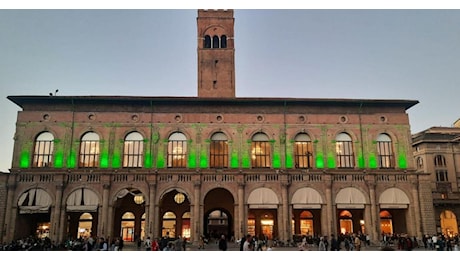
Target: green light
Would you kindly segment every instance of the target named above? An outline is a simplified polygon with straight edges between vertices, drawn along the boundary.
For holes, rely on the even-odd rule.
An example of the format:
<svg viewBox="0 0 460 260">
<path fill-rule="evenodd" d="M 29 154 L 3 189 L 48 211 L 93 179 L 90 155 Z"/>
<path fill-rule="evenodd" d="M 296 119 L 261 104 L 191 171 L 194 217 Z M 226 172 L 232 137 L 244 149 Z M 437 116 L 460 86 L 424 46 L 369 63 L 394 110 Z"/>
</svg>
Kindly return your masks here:
<svg viewBox="0 0 460 260">
<path fill-rule="evenodd" d="M 22 151 L 20 157 L 20 168 L 27 168 L 29 167 L 29 163 L 30 153 L 27 151 Z"/>
<path fill-rule="evenodd" d="M 67 160 L 67 167 L 70 168 L 75 168 L 76 166 L 76 153 L 75 151 L 71 151 Z"/>
<path fill-rule="evenodd" d="M 281 168 L 281 156 L 279 152 L 275 152 L 273 158 L 273 168 Z"/>
<path fill-rule="evenodd" d="M 242 158 L 242 168 L 250 168 L 250 158 L 248 154 L 246 153 L 245 153 Z"/>
<path fill-rule="evenodd" d="M 291 153 L 290 153 L 286 155 L 286 168 L 293 168 L 294 166 L 294 162 L 293 157 Z"/>
<path fill-rule="evenodd" d="M 238 153 L 236 152 L 232 152 L 231 156 L 230 163 L 231 168 L 238 168 L 239 166 L 238 157 Z"/>
<path fill-rule="evenodd" d="M 152 158 L 153 158 L 150 152 L 149 152 L 145 154 L 144 159 L 144 167 L 147 168 L 152 168 L 153 164 L 153 162 Z"/>
<path fill-rule="evenodd" d="M 286 146 L 285 165 L 286 168 L 292 168 L 294 167 L 293 150 L 293 142 L 294 144 L 295 140 L 289 140 L 289 142 L 286 142 Z"/>
<path fill-rule="evenodd" d="M 331 153 L 328 153 L 327 162 L 328 169 L 329 168 L 335 168 L 336 166 L 335 160 L 335 156 Z"/>
<path fill-rule="evenodd" d="M 363 155 L 362 154 L 358 156 L 358 167 L 362 169 L 365 168 L 365 160 Z"/>
<path fill-rule="evenodd" d="M 404 169 L 408 168 L 407 167 L 407 161 L 404 155 L 400 155 L 398 159 L 399 167 L 399 168 Z"/>
<path fill-rule="evenodd" d="M 207 155 L 205 150 L 203 149 L 200 154 L 200 168 L 207 168 L 208 164 L 208 160 Z"/>
<path fill-rule="evenodd" d="M 191 168 L 195 168 L 196 166 L 196 156 L 195 152 L 191 152 L 189 153 L 188 162 L 188 167 Z"/>
<path fill-rule="evenodd" d="M 317 154 L 316 159 L 316 168 L 320 169 L 324 168 L 324 158 L 322 154 Z"/>
<path fill-rule="evenodd" d="M 114 152 L 112 159 L 112 168 L 120 168 L 121 166 L 121 156 L 119 151 L 115 151 L 117 152 Z"/>
<path fill-rule="evenodd" d="M 100 168 L 108 168 L 109 164 L 109 155 L 107 150 L 105 150 L 101 153 L 100 158 Z"/>
<path fill-rule="evenodd" d="M 374 153 L 370 153 L 372 154 L 369 154 L 369 167 L 372 169 L 376 169 L 377 167 L 377 161 L 376 157 Z"/>
<path fill-rule="evenodd" d="M 54 159 L 54 167 L 57 168 L 62 168 L 64 163 L 64 154 L 62 150 L 58 150 L 60 151 L 56 151 Z"/>
<path fill-rule="evenodd" d="M 157 168 L 164 168 L 165 166 L 165 160 L 164 155 L 163 157 L 160 153 L 157 158 Z"/>
<path fill-rule="evenodd" d="M 193 144 L 193 140 L 189 139 L 188 142 L 187 147 L 189 148 L 188 163 L 188 167 L 191 168 L 196 168 L 197 166 L 197 161 L 196 163 L 197 157 L 195 147 L 191 144 Z"/>
</svg>

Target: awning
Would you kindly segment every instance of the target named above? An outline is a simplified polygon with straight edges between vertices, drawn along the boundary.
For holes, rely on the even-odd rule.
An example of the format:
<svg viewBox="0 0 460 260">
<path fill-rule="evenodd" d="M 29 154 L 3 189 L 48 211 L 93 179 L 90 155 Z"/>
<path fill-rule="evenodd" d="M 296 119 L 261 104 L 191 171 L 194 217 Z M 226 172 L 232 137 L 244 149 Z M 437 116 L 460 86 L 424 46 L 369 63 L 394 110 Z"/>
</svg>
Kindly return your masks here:
<svg viewBox="0 0 460 260">
<path fill-rule="evenodd" d="M 390 188 L 388 189 L 387 189 L 380 195 L 379 200 L 380 208 L 397 208 L 395 209 L 407 208 L 410 203 L 410 201 L 408 197 L 405 192 L 398 188 Z"/>
<path fill-rule="evenodd" d="M 360 209 L 365 207 L 366 201 L 364 194 L 359 190 L 353 187 L 349 187 L 341 190 L 339 192 L 336 196 L 335 202 L 337 206 L 337 208 L 343 209 L 348 208 L 355 208 Z"/>
<path fill-rule="evenodd" d="M 310 209 L 320 209 L 323 202 L 322 198 L 319 192 L 312 188 L 308 187 L 304 187 L 297 190 L 294 194 L 291 202 L 293 206 L 294 209 L 303 209 L 301 208 Z"/>
<path fill-rule="evenodd" d="M 278 198 L 274 191 L 268 188 L 259 188 L 255 190 L 249 195 L 247 203 L 249 204 L 249 208 L 277 208 L 279 203 L 279 202 Z"/>
<path fill-rule="evenodd" d="M 44 190 L 39 188 L 34 188 L 25 192 L 20 196 L 18 201 L 19 213 L 22 214 L 45 213 L 48 213 L 50 205 L 52 200 L 50 195 Z"/>
<path fill-rule="evenodd" d="M 69 212 L 93 212 L 97 211 L 98 206 L 99 202 L 99 198 L 95 192 L 89 189 L 85 188 L 81 188 L 81 189 L 76 190 L 70 194 L 68 198 L 67 197 L 66 210 Z"/>
</svg>

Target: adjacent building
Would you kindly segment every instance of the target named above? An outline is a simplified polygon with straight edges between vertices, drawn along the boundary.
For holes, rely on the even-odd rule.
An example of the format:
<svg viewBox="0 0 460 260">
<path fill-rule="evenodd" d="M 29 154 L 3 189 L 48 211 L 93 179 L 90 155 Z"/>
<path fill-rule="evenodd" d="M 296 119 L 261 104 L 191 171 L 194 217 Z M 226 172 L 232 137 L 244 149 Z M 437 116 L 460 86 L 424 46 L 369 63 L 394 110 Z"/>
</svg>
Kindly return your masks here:
<svg viewBox="0 0 460 260">
<path fill-rule="evenodd" d="M 425 172 L 430 174 L 431 182 L 431 187 L 433 196 L 434 214 L 436 226 L 436 233 L 441 233 L 450 236 L 458 236 L 458 216 L 460 216 L 460 194 L 459 190 L 460 166 L 460 129 L 457 121 L 453 127 L 432 127 L 421 132 L 414 134 L 412 138 L 417 172 Z"/>
<path fill-rule="evenodd" d="M 419 170 L 413 161 L 412 140 L 407 110 L 419 102 L 414 100 L 322 99 L 300 98 L 248 98 L 235 96 L 234 10 L 198 10 L 197 27 L 198 75 L 198 97 L 82 96 L 7 96 L 22 110 L 18 111 L 11 171 L 1 175 L 0 223 L 3 242 L 29 235 L 46 236 L 55 241 L 88 236 L 121 237 L 126 241 L 166 235 L 186 237 L 196 243 L 201 235 L 215 236 L 222 234 L 238 239 L 248 234 L 270 239 L 290 240 L 297 235 L 326 235 L 344 233 L 366 233 L 376 242 L 383 233 L 403 233 L 418 237 L 436 232 L 432 194 L 433 187 L 428 169 Z"/>
</svg>

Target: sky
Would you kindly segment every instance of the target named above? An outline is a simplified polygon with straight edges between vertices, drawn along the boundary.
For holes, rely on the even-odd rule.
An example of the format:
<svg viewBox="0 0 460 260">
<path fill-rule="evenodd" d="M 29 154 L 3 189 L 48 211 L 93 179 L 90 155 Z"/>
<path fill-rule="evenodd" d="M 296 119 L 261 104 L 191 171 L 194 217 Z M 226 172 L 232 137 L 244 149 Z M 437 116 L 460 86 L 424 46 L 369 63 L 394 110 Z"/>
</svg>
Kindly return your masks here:
<svg viewBox="0 0 460 260">
<path fill-rule="evenodd" d="M 407 110 L 413 134 L 435 126 L 451 126 L 460 116 L 460 9 L 431 8 L 427 7 L 410 9 L 348 8 L 343 9 L 329 8 L 238 8 L 234 9 L 235 35 L 236 97 L 337 98 L 370 99 L 393 99 L 416 100 L 420 103 Z M 13 5 L 0 9 L 0 108 L 2 112 L 2 122 L 0 126 L 0 171 L 7 172 L 11 165 L 16 118 L 19 107 L 6 98 L 11 95 L 47 95 L 51 93 L 63 96 L 109 95 L 122 96 L 197 96 L 197 31 L 196 24 L 197 10 L 189 8 L 122 8 L 63 8 L 17 8 Z"/>
</svg>

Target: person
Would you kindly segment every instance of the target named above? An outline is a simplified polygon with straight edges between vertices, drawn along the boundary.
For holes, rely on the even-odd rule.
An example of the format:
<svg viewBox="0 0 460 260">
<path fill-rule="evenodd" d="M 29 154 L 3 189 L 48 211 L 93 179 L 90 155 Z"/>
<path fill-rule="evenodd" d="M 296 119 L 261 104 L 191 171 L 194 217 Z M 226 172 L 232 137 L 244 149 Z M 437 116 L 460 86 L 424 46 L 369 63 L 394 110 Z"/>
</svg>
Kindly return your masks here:
<svg viewBox="0 0 460 260">
<path fill-rule="evenodd" d="M 337 239 L 336 239 L 334 234 L 331 234 L 331 251 L 339 251 L 339 243 Z"/>
<path fill-rule="evenodd" d="M 158 240 L 160 239 L 156 238 L 152 241 L 152 251 L 159 251 L 159 244 Z"/>
<path fill-rule="evenodd" d="M 204 244 L 204 236 L 202 235 L 201 234 L 199 242 L 199 246 L 198 249 L 205 249 Z"/>
<path fill-rule="evenodd" d="M 324 238 L 322 237 L 320 237 L 320 240 L 318 246 L 318 251 L 326 251 L 326 246 L 324 242 Z"/>
<path fill-rule="evenodd" d="M 108 251 L 108 245 L 104 238 L 102 237 L 100 237 L 99 247 L 99 251 Z"/>
<path fill-rule="evenodd" d="M 145 250 L 147 251 L 151 251 L 151 247 L 152 247 L 150 236 L 148 236 L 144 243 Z"/>
<path fill-rule="evenodd" d="M 221 235 L 221 237 L 218 243 L 219 250 L 223 251 L 227 251 L 227 241 L 225 237 L 225 235 Z"/>
<path fill-rule="evenodd" d="M 252 251 L 251 244 L 251 235 L 248 234 L 246 237 L 246 241 L 245 239 L 243 246 L 243 251 Z"/>
<path fill-rule="evenodd" d="M 159 243 L 160 249 L 160 251 L 163 251 L 165 247 L 166 248 L 168 246 L 169 238 L 169 232 L 167 232 L 165 236 L 162 237 Z"/>
<path fill-rule="evenodd" d="M 124 245 L 124 241 L 122 237 L 119 237 L 119 246 L 118 250 L 121 251 L 123 250 Z"/>
<path fill-rule="evenodd" d="M 240 251 L 243 251 L 244 241 L 245 243 L 245 237 L 242 237 L 240 240 L 239 245 L 240 247 Z"/>
<path fill-rule="evenodd" d="M 359 236 L 355 235 L 354 238 L 354 247 L 356 251 L 360 251 L 361 247 L 361 238 L 360 240 Z"/>
<path fill-rule="evenodd" d="M 183 235 L 182 247 L 182 251 L 186 251 L 187 238 L 184 236 Z"/>
</svg>

